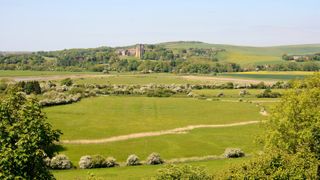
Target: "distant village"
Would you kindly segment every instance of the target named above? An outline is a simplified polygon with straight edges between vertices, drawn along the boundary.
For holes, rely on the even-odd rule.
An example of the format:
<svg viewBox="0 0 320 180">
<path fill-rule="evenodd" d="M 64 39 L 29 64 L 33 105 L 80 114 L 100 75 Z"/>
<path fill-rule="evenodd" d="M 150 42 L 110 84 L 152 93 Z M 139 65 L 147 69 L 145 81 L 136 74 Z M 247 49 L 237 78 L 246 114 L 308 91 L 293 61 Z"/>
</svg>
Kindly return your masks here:
<svg viewBox="0 0 320 180">
<path fill-rule="evenodd" d="M 298 62 L 313 61 L 320 61 L 320 53 L 315 53 L 317 54 L 305 55 L 290 55 L 284 54 L 282 57 L 283 60 L 292 61 Z"/>
</svg>

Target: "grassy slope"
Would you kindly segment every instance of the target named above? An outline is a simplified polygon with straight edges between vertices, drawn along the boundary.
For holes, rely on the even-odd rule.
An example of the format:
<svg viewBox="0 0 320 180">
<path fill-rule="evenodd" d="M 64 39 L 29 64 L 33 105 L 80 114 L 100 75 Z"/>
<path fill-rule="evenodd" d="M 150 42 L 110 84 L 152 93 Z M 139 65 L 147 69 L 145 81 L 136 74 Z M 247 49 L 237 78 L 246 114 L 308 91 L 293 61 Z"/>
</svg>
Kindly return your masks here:
<svg viewBox="0 0 320 180">
<path fill-rule="evenodd" d="M 105 169 L 77 170 L 53 171 L 54 176 L 59 180 L 75 180 L 73 179 L 82 180 L 86 180 L 89 176 L 89 174 L 93 174 L 100 179 L 116 180 L 121 179 L 125 180 L 132 179 L 130 180 L 146 179 L 150 179 L 156 175 L 158 169 L 162 168 L 165 165 L 159 165 L 155 166 L 147 166 L 125 167 L 113 168 Z M 201 166 L 205 167 L 208 172 L 213 173 L 218 171 L 232 164 L 240 163 L 249 159 L 245 158 L 242 158 L 240 159 L 228 159 L 208 161 L 201 162 L 183 163 L 195 166 Z"/>
<path fill-rule="evenodd" d="M 259 109 L 251 104 L 228 102 L 219 102 L 199 100 L 190 98 L 159 98 L 137 97 L 114 97 L 101 97 L 84 99 L 78 103 L 69 105 L 50 107 L 45 109 L 51 124 L 56 128 L 61 129 L 64 134 L 61 139 L 87 139 L 102 138 L 119 135 L 141 132 L 164 130 L 190 125 L 205 124 L 221 124 L 253 120 L 257 120 L 263 118 L 258 114 Z"/>
<path fill-rule="evenodd" d="M 320 44 L 308 45 L 298 45 L 284 46 L 262 47 L 235 46 L 230 45 L 212 44 L 197 42 L 170 42 L 168 43 L 162 43 L 165 47 L 174 49 L 189 48 L 193 47 L 194 48 L 218 48 L 225 49 L 226 52 L 219 53 L 218 57 L 221 61 L 232 62 L 238 63 L 243 65 L 248 64 L 268 64 L 279 63 L 284 62 L 281 57 L 284 53 L 291 54 L 307 54 L 316 53 L 320 52 Z"/>
</svg>

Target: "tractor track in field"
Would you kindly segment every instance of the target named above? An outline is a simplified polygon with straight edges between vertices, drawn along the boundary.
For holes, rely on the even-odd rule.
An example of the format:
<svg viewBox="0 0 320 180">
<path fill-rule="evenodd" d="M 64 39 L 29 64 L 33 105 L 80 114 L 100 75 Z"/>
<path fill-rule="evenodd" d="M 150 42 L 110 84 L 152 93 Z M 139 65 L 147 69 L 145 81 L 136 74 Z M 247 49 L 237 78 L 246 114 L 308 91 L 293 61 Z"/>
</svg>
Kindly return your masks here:
<svg viewBox="0 0 320 180">
<path fill-rule="evenodd" d="M 107 138 L 97 139 L 90 139 L 70 140 L 64 140 L 60 141 L 60 143 L 65 144 L 98 144 L 114 142 L 140 138 L 158 136 L 172 134 L 184 134 L 192 130 L 202 128 L 219 128 L 230 127 L 247 125 L 260 123 L 262 121 L 245 121 L 247 122 L 242 122 L 229 124 L 211 125 L 203 125 L 205 124 L 197 125 L 191 125 L 184 127 L 167 130 L 148 132 L 136 133 L 125 135 L 116 136 Z"/>
</svg>

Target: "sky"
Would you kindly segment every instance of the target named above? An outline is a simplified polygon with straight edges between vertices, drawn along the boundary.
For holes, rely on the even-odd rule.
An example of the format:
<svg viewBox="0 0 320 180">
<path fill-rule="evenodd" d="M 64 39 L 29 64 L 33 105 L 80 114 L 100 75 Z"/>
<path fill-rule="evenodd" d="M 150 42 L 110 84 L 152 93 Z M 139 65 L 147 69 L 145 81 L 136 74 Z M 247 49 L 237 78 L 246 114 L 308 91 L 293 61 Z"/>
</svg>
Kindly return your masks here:
<svg viewBox="0 0 320 180">
<path fill-rule="evenodd" d="M 259 46 L 287 45 L 292 44 L 307 44 L 320 43 L 320 0 L 0 0 L 0 51 L 25 51 L 56 50 L 70 48 L 84 48 L 104 46 L 121 46 L 142 43 L 155 43 L 173 41 L 199 41 L 216 44 L 225 44 Z"/>
</svg>

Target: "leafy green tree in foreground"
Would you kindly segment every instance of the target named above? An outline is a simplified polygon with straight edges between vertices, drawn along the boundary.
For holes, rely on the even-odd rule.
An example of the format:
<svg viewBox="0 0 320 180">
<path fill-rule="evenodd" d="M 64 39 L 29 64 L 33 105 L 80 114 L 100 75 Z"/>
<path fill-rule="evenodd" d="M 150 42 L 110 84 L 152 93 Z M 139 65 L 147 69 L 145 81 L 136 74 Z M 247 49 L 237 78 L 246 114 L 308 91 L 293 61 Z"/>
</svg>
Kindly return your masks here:
<svg viewBox="0 0 320 180">
<path fill-rule="evenodd" d="M 44 158 L 48 156 L 52 156 L 54 152 L 52 147 L 54 146 L 53 142 L 58 141 L 61 133 L 57 130 L 53 130 L 50 124 L 46 122 L 46 118 L 39 105 L 36 100 L 27 98 L 23 93 L 12 90 L 12 92 L 0 101 L 0 179 L 55 179 L 50 173 L 45 165 Z"/>
<path fill-rule="evenodd" d="M 312 77 L 295 83 L 293 89 L 286 93 L 279 104 L 274 109 L 269 120 L 265 126 L 266 131 L 263 139 L 265 145 L 264 152 L 249 162 L 239 166 L 235 166 L 220 175 L 220 178 L 225 179 L 319 179 L 320 167 L 319 168 L 320 152 L 320 74 L 317 74 Z"/>
</svg>

